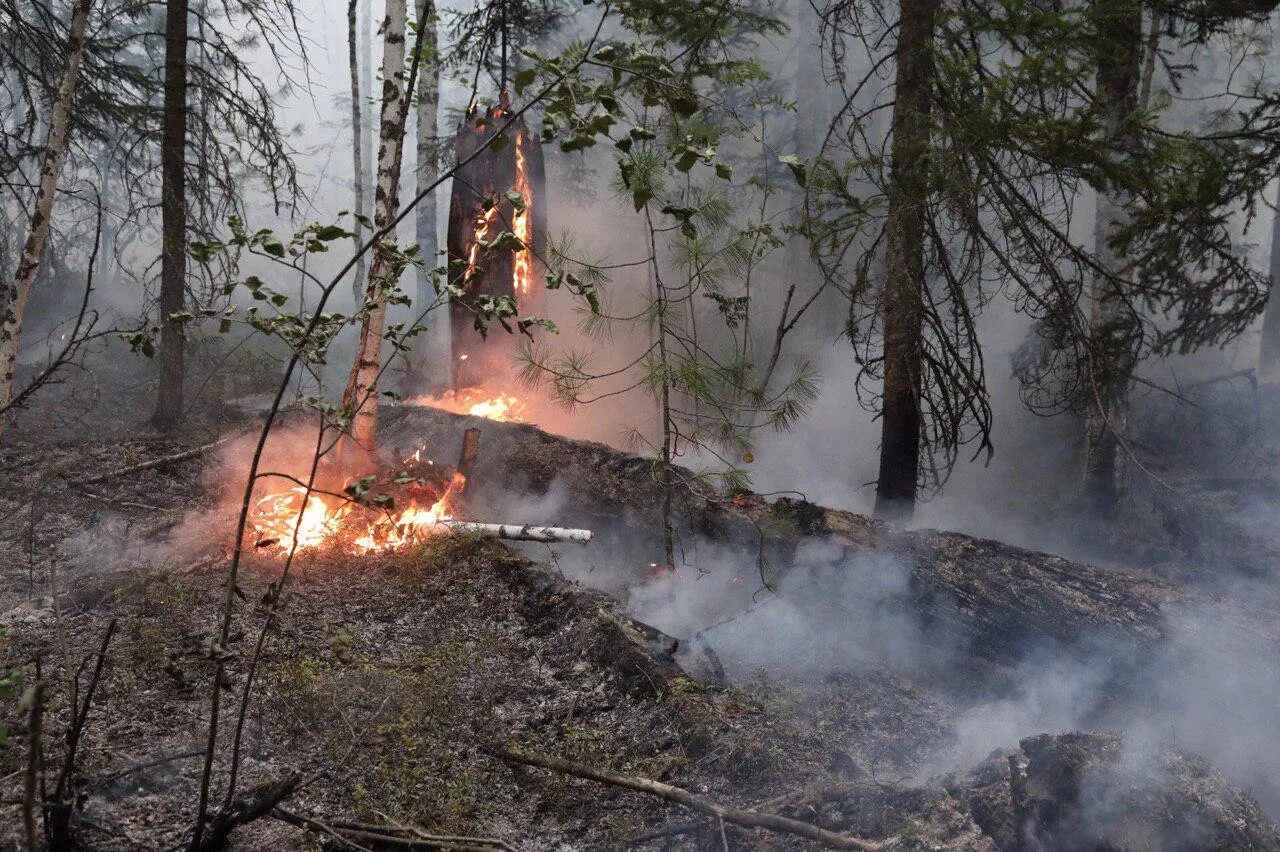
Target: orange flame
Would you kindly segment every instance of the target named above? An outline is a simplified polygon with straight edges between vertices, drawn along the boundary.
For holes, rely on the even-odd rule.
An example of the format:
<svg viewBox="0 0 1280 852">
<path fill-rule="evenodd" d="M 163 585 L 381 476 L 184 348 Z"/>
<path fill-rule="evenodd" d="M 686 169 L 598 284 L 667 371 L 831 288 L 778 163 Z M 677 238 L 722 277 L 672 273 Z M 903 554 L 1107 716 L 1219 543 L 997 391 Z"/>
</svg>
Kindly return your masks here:
<svg viewBox="0 0 1280 852">
<path fill-rule="evenodd" d="M 258 546 L 280 555 L 334 545 L 358 554 L 394 550 L 424 539 L 443 530 L 441 523 L 452 519 L 451 499 L 465 488 L 466 478 L 456 472 L 443 494 L 430 505 L 413 502 L 402 508 L 379 510 L 357 504 L 336 495 L 312 492 L 308 499 L 306 487 L 296 486 L 261 497 L 253 508 L 249 521 L 257 536 Z M 420 460 L 420 450 L 404 463 Z"/>
<path fill-rule="evenodd" d="M 468 266 L 463 286 L 469 286 L 475 274 L 478 256 L 482 241 L 486 238 L 496 218 L 499 206 L 495 205 L 486 210 L 481 210 L 475 215 L 472 241 L 468 253 Z"/>
<path fill-rule="evenodd" d="M 528 295 L 530 290 L 532 269 L 531 258 L 532 227 L 531 218 L 533 199 L 527 176 L 524 149 L 524 133 L 516 135 L 515 149 L 516 159 L 516 188 L 523 200 L 524 208 L 515 213 L 513 224 L 513 234 L 521 243 L 523 247 L 516 252 L 513 274 L 513 291 L 517 299 Z"/>
<path fill-rule="evenodd" d="M 419 396 L 406 400 L 407 404 L 411 405 L 435 407 L 458 414 L 466 414 L 502 422 L 525 422 L 527 411 L 526 403 L 514 394 L 500 393 L 493 394 L 480 388 L 467 388 L 456 391 L 448 391 L 438 396 Z"/>
</svg>

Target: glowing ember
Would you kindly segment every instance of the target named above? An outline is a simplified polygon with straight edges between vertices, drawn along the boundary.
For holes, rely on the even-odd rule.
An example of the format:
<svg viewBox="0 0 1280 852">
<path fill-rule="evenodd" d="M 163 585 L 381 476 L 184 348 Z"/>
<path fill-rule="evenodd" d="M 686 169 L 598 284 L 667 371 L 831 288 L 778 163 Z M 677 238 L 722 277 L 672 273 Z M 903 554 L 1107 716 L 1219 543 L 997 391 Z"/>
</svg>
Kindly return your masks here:
<svg viewBox="0 0 1280 852">
<path fill-rule="evenodd" d="M 419 396 L 407 400 L 407 404 L 434 407 L 459 414 L 467 414 L 503 422 L 526 422 L 526 404 L 515 395 L 504 393 L 494 393 L 478 388 L 467 388 L 457 391 L 449 391 L 439 396 Z"/>
</svg>

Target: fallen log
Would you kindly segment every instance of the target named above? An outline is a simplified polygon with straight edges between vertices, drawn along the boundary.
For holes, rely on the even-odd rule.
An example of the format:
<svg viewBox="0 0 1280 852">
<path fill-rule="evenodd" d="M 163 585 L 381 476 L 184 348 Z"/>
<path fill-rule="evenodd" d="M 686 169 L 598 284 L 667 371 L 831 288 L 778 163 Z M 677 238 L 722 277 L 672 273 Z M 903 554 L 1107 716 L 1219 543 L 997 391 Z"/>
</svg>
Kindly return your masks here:
<svg viewBox="0 0 1280 852">
<path fill-rule="evenodd" d="M 96 484 L 114 478 L 140 472 L 157 467 L 189 460 L 196 458 L 230 440 L 231 436 L 227 436 L 217 441 L 189 450 L 154 459 L 141 463 L 109 471 L 85 479 L 70 480 L 70 484 L 78 487 Z"/>
<path fill-rule="evenodd" d="M 809 823 L 780 816 L 723 805 L 680 788 L 646 778 L 622 775 L 606 770 L 555 757 L 492 747 L 482 747 L 483 751 L 491 756 L 509 763 L 516 763 L 550 770 L 659 797 L 709 815 L 723 821 L 749 828 L 760 828 L 803 837 L 833 848 L 867 850 L 879 850 L 887 848 L 886 844 L 835 833 Z"/>
<path fill-rule="evenodd" d="M 440 522 L 440 526 L 454 532 L 468 533 L 507 540 L 541 542 L 545 543 L 568 542 L 586 544 L 595 536 L 591 530 L 529 525 L 480 523 L 476 522 L 447 520 Z"/>
</svg>

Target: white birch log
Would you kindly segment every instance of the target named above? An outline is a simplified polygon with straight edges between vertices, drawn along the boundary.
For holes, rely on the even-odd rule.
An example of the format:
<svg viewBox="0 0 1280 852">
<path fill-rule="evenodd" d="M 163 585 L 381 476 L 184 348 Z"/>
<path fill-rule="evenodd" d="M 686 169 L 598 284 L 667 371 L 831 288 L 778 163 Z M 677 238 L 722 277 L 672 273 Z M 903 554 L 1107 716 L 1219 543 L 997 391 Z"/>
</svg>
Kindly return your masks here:
<svg viewBox="0 0 1280 852">
<path fill-rule="evenodd" d="M 541 542 L 546 543 L 569 542 L 585 544 L 592 540 L 594 534 L 591 530 L 530 525 L 481 523 L 466 521 L 442 521 L 439 525 L 455 532 L 478 534 L 508 540 Z"/>
</svg>

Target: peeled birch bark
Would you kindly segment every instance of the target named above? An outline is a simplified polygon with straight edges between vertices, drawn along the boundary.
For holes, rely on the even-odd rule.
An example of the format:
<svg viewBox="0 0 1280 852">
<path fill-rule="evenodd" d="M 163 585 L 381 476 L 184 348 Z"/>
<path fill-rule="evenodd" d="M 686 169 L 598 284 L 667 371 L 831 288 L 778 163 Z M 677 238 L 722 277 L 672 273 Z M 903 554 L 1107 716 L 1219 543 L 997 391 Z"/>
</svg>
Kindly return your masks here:
<svg viewBox="0 0 1280 852">
<path fill-rule="evenodd" d="M 384 38 L 383 81 L 377 185 L 375 191 L 375 229 L 381 231 L 393 221 L 399 206 L 399 187 L 408 100 L 405 84 L 406 72 L 405 63 L 406 0 L 388 0 L 383 27 Z M 387 280 L 394 270 L 394 234 L 386 234 L 375 247 L 364 296 L 368 312 L 362 324 L 360 341 L 343 404 L 356 407 L 351 434 L 355 441 L 369 453 L 376 452 L 377 436 L 378 377 L 381 359 L 381 347 L 386 320 L 388 290 L 395 282 Z"/>
<path fill-rule="evenodd" d="M 3 376 L 0 380 L 0 407 L 7 405 L 11 398 L 23 316 L 30 289 L 39 267 L 48 232 L 61 164 L 67 148 L 70 117 L 85 44 L 85 33 L 92 0 L 78 0 L 73 7 L 63 71 L 52 110 L 44 163 L 42 167 L 27 236 L 13 279 L 3 297 L 3 314 L 0 318 L 0 358 L 3 362 Z M 0 434 L 4 420 L 0 419 Z"/>
</svg>

